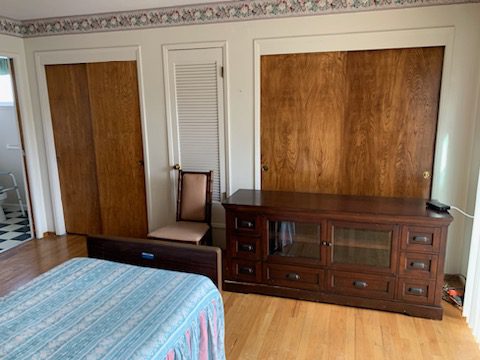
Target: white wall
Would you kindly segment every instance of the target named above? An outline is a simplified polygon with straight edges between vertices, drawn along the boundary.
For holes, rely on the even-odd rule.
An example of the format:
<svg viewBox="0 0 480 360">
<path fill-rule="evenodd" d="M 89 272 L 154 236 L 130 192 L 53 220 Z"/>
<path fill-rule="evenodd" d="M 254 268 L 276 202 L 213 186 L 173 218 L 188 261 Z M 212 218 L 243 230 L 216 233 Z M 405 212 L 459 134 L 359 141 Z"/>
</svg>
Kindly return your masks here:
<svg viewBox="0 0 480 360">
<path fill-rule="evenodd" d="M 48 187 L 48 179 L 41 175 L 41 168 L 45 166 L 45 157 L 43 151 L 39 149 L 37 140 L 43 143 L 42 133 L 38 134 L 36 133 L 31 101 L 31 89 L 28 80 L 24 43 L 23 39 L 16 37 L 4 35 L 0 35 L 0 56 L 6 56 L 12 58 L 14 62 L 18 95 L 18 102 L 24 136 L 24 149 L 26 153 L 26 164 L 29 175 L 31 196 L 33 211 L 33 219 L 35 223 L 36 237 L 42 237 L 47 230 L 52 227 L 51 219 L 52 217 Z"/>
<path fill-rule="evenodd" d="M 469 172 L 466 208 L 470 214 L 473 214 L 479 218 L 480 214 L 474 214 L 477 184 L 480 180 L 478 177 L 480 165 L 480 74 L 476 94 L 477 98 L 476 115 L 476 123 L 475 130 L 472 131 L 474 140 L 472 146 L 472 155 Z M 465 219 L 466 224 L 465 229 L 465 240 L 461 249 L 462 255 L 462 267 L 460 273 L 465 274 L 467 273 L 467 269 L 471 240 L 473 221 L 472 219 Z M 478 46 L 480 49 L 480 42 Z"/>
<path fill-rule="evenodd" d="M 230 190 L 254 187 L 254 40 L 264 38 L 302 36 L 345 33 L 369 33 L 382 31 L 393 32 L 406 29 L 453 27 L 454 31 L 448 83 L 448 99 L 444 99 L 445 106 L 439 126 L 438 139 L 442 146 L 437 148 L 436 160 L 443 159 L 443 169 L 434 175 L 434 197 L 463 207 L 472 206 L 466 202 L 471 195 L 469 167 L 472 159 L 475 109 L 480 57 L 480 4 L 456 5 L 317 16 L 311 17 L 261 20 L 242 22 L 186 26 L 107 33 L 56 36 L 25 39 L 25 45 L 35 118 L 35 124 L 42 161 L 45 157 L 42 139 L 42 128 L 34 62 L 35 51 L 126 46 L 140 45 L 141 49 L 145 110 L 152 185 L 150 189 L 156 202 L 153 208 L 151 229 L 173 220 L 174 214 L 170 189 L 164 89 L 162 66 L 162 44 L 214 41 L 227 41 L 227 62 L 226 71 L 228 76 L 230 145 L 229 153 L 231 167 Z M 446 271 L 459 272 L 463 269 L 465 224 L 457 217 L 450 230 Z M 219 208 L 214 213 L 214 222 L 223 222 L 223 215 Z M 46 181 L 42 186 L 45 193 L 50 192 Z M 51 214 L 48 212 L 48 225 L 52 226 Z M 354 41 L 348 46 L 356 47 Z"/>
<path fill-rule="evenodd" d="M 20 146 L 20 138 L 16 115 L 16 110 L 14 106 L 0 106 L 0 172 L 13 172 L 15 175 L 22 199 L 24 204 L 26 204 L 26 197 L 24 179 L 22 154 L 20 150 L 8 149 L 6 145 L 11 145 Z M 18 202 L 16 193 L 12 191 L 7 193 L 6 204 L 11 204 L 18 205 Z M 12 179 L 8 176 L 0 176 L 0 185 L 6 188 L 12 186 Z"/>
</svg>

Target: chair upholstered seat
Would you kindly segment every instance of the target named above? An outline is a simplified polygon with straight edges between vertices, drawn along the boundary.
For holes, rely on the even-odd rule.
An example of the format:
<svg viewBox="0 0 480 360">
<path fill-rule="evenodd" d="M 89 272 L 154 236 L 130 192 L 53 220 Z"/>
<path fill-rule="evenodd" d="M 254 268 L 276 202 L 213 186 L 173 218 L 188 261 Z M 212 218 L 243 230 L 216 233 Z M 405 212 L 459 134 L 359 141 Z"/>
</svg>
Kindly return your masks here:
<svg viewBox="0 0 480 360">
<path fill-rule="evenodd" d="M 203 237 L 209 229 L 209 225 L 205 223 L 198 222 L 178 221 L 176 223 L 160 228 L 148 234 L 148 237 L 160 239 L 164 239 L 198 243 Z"/>
</svg>

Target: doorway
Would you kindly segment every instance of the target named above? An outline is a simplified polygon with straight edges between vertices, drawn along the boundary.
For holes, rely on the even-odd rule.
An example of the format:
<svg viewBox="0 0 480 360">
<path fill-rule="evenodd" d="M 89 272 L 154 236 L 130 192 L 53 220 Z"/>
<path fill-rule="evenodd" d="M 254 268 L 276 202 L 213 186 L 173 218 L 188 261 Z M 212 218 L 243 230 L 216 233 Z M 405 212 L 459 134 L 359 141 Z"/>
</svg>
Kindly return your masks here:
<svg viewBox="0 0 480 360">
<path fill-rule="evenodd" d="M 13 60 L 7 57 L 0 56 L 0 254 L 33 238 L 34 229 L 29 195 L 28 176 L 25 164 L 25 153 L 23 149 L 23 137 L 16 87 Z"/>
</svg>

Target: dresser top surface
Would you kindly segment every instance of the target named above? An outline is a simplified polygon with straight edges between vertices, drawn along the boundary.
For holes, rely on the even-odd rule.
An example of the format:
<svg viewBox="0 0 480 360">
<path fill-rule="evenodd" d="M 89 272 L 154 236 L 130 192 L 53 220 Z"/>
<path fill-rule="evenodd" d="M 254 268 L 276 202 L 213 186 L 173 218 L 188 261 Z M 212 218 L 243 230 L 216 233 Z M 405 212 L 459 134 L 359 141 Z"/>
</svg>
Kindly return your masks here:
<svg viewBox="0 0 480 360">
<path fill-rule="evenodd" d="M 236 206 L 258 207 L 265 208 L 280 208 L 286 210 L 298 211 L 340 213 L 367 214 L 406 217 L 420 217 L 433 220 L 436 219 L 449 222 L 454 218 L 447 212 L 440 213 L 426 208 L 426 202 L 424 199 L 408 198 L 396 198 L 340 195 L 293 192 L 253 190 L 240 189 L 222 203 L 225 207 Z"/>
</svg>

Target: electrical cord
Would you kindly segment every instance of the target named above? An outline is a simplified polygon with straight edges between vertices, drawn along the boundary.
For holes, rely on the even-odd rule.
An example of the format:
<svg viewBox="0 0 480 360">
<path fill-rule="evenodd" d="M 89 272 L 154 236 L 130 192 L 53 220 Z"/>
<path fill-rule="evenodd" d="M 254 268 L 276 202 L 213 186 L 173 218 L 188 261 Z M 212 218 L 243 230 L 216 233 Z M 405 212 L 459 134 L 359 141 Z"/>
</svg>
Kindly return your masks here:
<svg viewBox="0 0 480 360">
<path fill-rule="evenodd" d="M 459 212 L 465 216 L 471 219 L 474 219 L 474 216 L 467 213 L 461 209 L 455 206 L 451 206 L 450 205 L 451 209 L 453 209 Z"/>
</svg>

